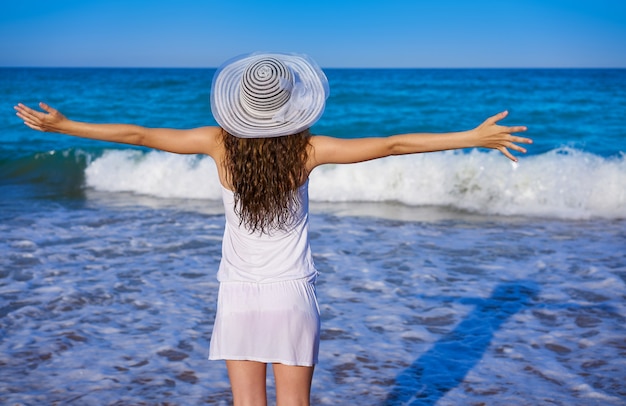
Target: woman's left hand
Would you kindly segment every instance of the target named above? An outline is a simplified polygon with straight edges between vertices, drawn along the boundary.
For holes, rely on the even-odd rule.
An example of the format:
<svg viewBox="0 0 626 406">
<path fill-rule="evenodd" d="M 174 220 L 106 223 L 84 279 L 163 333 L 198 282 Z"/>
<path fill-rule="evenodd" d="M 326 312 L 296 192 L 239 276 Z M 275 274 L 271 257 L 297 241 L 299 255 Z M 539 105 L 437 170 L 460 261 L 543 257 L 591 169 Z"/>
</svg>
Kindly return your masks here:
<svg viewBox="0 0 626 406">
<path fill-rule="evenodd" d="M 35 130 L 45 132 L 63 132 L 63 124 L 68 121 L 66 117 L 58 111 L 44 103 L 39 103 L 39 107 L 46 112 L 37 111 L 21 103 L 14 107 L 17 112 L 17 116 L 21 118 L 28 127 Z"/>
</svg>

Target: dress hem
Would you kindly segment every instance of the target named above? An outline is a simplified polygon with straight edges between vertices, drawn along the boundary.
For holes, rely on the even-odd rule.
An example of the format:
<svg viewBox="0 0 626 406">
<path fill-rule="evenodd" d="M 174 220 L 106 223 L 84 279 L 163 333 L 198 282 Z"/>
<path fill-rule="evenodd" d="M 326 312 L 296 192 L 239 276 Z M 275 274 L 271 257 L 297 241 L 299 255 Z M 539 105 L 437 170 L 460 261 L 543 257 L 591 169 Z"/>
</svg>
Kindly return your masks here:
<svg viewBox="0 0 626 406">
<path fill-rule="evenodd" d="M 221 360 L 228 361 L 226 360 L 243 361 L 248 361 L 259 362 L 268 364 L 272 364 L 276 363 L 285 365 L 290 366 L 297 366 L 310 367 L 314 366 L 318 363 L 317 360 L 311 363 L 300 363 L 282 360 L 273 359 L 258 357 L 234 356 L 221 356 L 217 357 L 213 356 L 209 356 L 208 359 L 212 361 L 217 361 Z"/>
</svg>

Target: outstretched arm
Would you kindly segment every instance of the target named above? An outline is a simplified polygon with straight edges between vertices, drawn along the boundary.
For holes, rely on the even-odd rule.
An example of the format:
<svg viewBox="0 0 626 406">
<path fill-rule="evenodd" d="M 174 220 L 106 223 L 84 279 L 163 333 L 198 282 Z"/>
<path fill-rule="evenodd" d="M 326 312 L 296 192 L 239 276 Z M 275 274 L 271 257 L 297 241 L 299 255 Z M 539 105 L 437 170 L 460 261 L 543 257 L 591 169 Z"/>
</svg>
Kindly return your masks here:
<svg viewBox="0 0 626 406">
<path fill-rule="evenodd" d="M 161 128 L 148 128 L 140 126 L 127 124 L 95 124 L 75 121 L 68 119 L 58 111 L 44 103 L 39 104 L 43 112 L 32 109 L 20 103 L 15 108 L 17 116 L 21 118 L 28 127 L 39 131 L 61 133 L 86 138 L 148 147 L 181 154 L 206 154 L 211 155 L 215 154 L 219 131 L 219 127 L 204 127 L 188 130 L 180 130 Z"/>
<path fill-rule="evenodd" d="M 311 140 L 312 150 L 310 156 L 310 170 L 320 165 L 332 163 L 339 164 L 360 162 L 389 156 L 477 147 L 496 149 L 513 161 L 518 161 L 509 150 L 525 153 L 526 149 L 516 144 L 532 144 L 532 139 L 512 135 L 516 133 L 526 131 L 526 126 L 517 126 L 509 127 L 496 124 L 509 114 L 505 111 L 487 119 L 479 126 L 471 130 L 461 132 L 445 133 L 416 133 L 396 135 L 388 137 L 378 138 L 343 139 L 321 136 L 314 136 Z"/>
</svg>

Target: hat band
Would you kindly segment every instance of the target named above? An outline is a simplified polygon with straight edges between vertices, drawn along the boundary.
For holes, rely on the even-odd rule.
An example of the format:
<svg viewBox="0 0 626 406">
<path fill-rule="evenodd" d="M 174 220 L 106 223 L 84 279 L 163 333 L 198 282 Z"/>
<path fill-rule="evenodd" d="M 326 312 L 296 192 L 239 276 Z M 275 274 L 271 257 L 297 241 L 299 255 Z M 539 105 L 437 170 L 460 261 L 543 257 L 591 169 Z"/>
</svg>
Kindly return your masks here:
<svg viewBox="0 0 626 406">
<path fill-rule="evenodd" d="M 291 87 L 291 96 L 285 105 L 278 110 L 272 117 L 275 122 L 280 123 L 291 121 L 293 117 L 298 116 L 301 112 L 306 110 L 311 104 L 313 100 L 310 90 L 305 83 L 300 80 L 298 75 L 294 74 L 295 83 Z"/>
</svg>

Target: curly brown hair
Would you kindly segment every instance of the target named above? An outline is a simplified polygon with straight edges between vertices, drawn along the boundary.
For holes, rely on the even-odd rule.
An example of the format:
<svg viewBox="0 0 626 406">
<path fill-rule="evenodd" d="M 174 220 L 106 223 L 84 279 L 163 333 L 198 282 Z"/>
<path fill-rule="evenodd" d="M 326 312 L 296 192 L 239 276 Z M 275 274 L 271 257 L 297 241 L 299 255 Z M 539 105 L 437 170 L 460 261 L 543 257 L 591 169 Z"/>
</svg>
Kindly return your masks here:
<svg viewBox="0 0 626 406">
<path fill-rule="evenodd" d="M 257 138 L 238 138 L 222 129 L 225 152 L 224 168 L 227 178 L 234 191 L 235 209 L 240 219 L 240 224 L 244 224 L 252 232 L 268 233 L 276 229 L 286 229 L 291 223 L 293 211 L 300 203 L 297 197 L 297 191 L 308 175 L 306 167 L 310 134 L 308 129 L 296 134 L 279 137 Z"/>
</svg>

